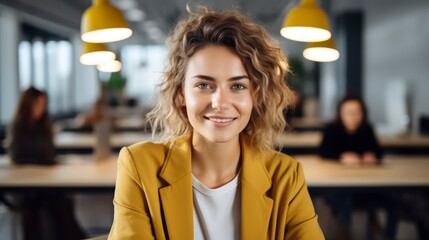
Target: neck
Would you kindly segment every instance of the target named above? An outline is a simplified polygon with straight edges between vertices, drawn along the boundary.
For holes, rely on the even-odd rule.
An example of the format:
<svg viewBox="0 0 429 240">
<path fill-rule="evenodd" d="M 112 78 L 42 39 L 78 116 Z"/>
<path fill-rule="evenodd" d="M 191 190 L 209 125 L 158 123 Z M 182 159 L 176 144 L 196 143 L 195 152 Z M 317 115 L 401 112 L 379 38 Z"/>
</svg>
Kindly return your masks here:
<svg viewBox="0 0 429 240">
<path fill-rule="evenodd" d="M 238 136 L 234 141 L 226 143 L 216 143 L 210 142 L 200 136 L 195 136 L 194 133 L 192 140 L 192 174 L 196 177 L 205 185 L 212 188 L 221 186 L 232 180 L 237 174 L 240 168 L 240 144 Z"/>
</svg>

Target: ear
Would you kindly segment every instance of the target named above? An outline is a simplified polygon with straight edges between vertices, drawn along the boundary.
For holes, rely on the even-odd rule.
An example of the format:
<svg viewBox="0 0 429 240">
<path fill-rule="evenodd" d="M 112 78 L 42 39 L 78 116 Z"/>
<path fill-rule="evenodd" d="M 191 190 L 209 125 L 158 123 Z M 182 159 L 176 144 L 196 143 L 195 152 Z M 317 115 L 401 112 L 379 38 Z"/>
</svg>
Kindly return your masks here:
<svg viewBox="0 0 429 240">
<path fill-rule="evenodd" d="M 182 107 L 186 107 L 186 103 L 185 98 L 183 93 L 183 89 L 182 88 L 179 92 L 177 97 L 179 98 L 177 99 L 180 106 Z"/>
</svg>

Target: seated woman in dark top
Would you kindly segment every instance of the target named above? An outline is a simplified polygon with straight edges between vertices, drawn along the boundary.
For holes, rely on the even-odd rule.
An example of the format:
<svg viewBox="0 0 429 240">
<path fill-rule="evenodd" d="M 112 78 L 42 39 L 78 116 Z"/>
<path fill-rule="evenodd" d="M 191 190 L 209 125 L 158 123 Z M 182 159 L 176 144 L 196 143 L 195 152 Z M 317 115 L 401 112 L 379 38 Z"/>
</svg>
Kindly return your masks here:
<svg viewBox="0 0 429 240">
<path fill-rule="evenodd" d="M 323 139 L 319 149 L 320 157 L 333 160 L 337 160 L 346 165 L 373 165 L 381 163 L 382 152 L 372 128 L 367 119 L 367 111 L 362 99 L 356 96 L 348 95 L 339 104 L 337 110 L 336 119 L 331 123 L 326 126 L 323 135 Z M 332 206 L 334 212 L 338 215 L 340 222 L 338 236 L 339 239 L 349 239 L 350 233 L 350 227 L 353 208 L 357 206 L 369 209 L 369 220 L 368 227 L 372 227 L 372 223 L 375 217 L 374 212 L 375 208 L 382 207 L 386 209 L 388 214 L 387 225 L 385 231 L 386 238 L 393 238 L 396 230 L 396 216 L 393 204 L 389 199 L 380 194 L 370 194 L 346 192 L 331 191 L 323 195 Z"/>
<path fill-rule="evenodd" d="M 36 164 L 40 165 L 55 164 L 55 150 L 51 125 L 46 107 L 47 97 L 45 93 L 36 89 L 31 87 L 22 94 L 10 131 L 10 138 L 9 154 L 14 164 Z M 84 234 L 75 219 L 73 209 L 73 204 L 70 198 L 62 194 L 45 191 L 43 192 L 27 192 L 14 196 L 14 200 L 21 215 L 23 236 L 24 239 L 80 239 L 84 238 Z M 42 231 L 44 225 L 47 231 Z M 44 214 L 48 217 L 44 219 Z"/>
<path fill-rule="evenodd" d="M 341 160 L 340 161 L 345 164 L 372 164 L 379 163 L 382 156 L 382 152 L 380 148 L 372 128 L 367 120 L 367 112 L 364 103 L 359 97 L 351 96 L 347 96 L 339 104 L 335 121 L 328 125 L 325 129 L 322 142 L 320 148 L 320 155 L 324 158 Z"/>
<path fill-rule="evenodd" d="M 50 119 L 46 110 L 46 94 L 34 88 L 31 88 L 23 93 L 15 115 L 11 129 L 11 141 L 9 151 L 10 157 L 15 164 L 55 164 L 55 149 L 53 141 L 53 136 Z"/>
</svg>

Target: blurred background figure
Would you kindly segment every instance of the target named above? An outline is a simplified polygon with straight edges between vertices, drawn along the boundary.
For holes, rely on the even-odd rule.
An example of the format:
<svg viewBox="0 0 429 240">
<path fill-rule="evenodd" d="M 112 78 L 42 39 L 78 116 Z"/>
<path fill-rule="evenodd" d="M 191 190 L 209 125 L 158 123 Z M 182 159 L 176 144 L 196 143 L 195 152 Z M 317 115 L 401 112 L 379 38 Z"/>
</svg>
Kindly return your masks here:
<svg viewBox="0 0 429 240">
<path fill-rule="evenodd" d="M 38 164 L 43 165 L 52 164 L 56 164 L 52 128 L 46 106 L 47 104 L 47 96 L 45 92 L 40 91 L 33 87 L 31 87 L 22 93 L 15 116 L 10 129 L 10 139 L 9 154 L 14 164 Z M 45 192 L 29 192 L 13 196 L 18 211 L 21 215 L 23 235 L 23 239 L 80 239 L 84 238 L 84 234 L 75 219 L 72 200 L 66 196 L 58 193 L 53 193 L 48 190 Z"/>
<path fill-rule="evenodd" d="M 11 128 L 10 136 L 11 138 L 9 153 L 14 163 L 19 164 L 55 164 L 55 148 L 53 142 L 53 134 L 51 124 L 48 113 L 46 109 L 47 97 L 45 93 L 31 87 L 22 94 Z"/>
<path fill-rule="evenodd" d="M 327 125 L 323 134 L 323 139 L 320 148 L 320 154 L 323 158 L 334 159 L 339 159 L 340 162 L 346 164 L 374 164 L 379 163 L 382 156 L 382 152 L 375 135 L 372 127 L 367 120 L 367 111 L 362 99 L 356 96 L 348 95 L 339 104 L 337 109 L 336 118 L 333 122 Z"/>
<path fill-rule="evenodd" d="M 114 119 L 110 117 L 108 113 L 108 107 L 106 101 L 103 97 L 99 97 L 94 103 L 90 111 L 81 113 L 78 117 L 79 127 L 84 129 L 88 129 L 92 130 L 94 126 L 95 125 L 100 122 L 105 121 L 112 122 L 113 120 Z"/>
<path fill-rule="evenodd" d="M 372 127 L 367 119 L 367 110 L 363 101 L 360 97 L 352 95 L 347 95 L 338 104 L 336 116 L 335 120 L 327 125 L 323 133 L 323 138 L 319 150 L 320 154 L 322 158 L 334 160 L 346 165 L 374 165 L 381 164 L 382 152 Z M 339 221 L 337 235 L 337 239 L 351 239 L 350 232 L 353 208 L 359 208 L 367 210 L 368 216 L 367 229 L 368 239 L 372 239 L 373 234 L 372 230 L 376 230 L 379 225 L 375 218 L 375 213 L 376 209 L 381 207 L 385 209 L 387 213 L 387 221 L 384 233 L 385 239 L 393 239 L 396 232 L 396 226 L 397 222 L 395 206 L 388 196 L 375 193 L 363 193 L 327 191 L 324 197 L 331 206 L 333 213 L 337 216 Z"/>
</svg>

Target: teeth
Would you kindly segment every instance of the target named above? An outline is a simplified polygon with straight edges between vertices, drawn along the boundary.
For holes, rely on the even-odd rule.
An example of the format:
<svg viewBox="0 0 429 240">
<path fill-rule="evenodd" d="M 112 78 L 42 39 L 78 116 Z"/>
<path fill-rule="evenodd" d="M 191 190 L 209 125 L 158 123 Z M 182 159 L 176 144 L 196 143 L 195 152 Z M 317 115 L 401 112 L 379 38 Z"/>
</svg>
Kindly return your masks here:
<svg viewBox="0 0 429 240">
<path fill-rule="evenodd" d="M 230 119 L 218 118 L 208 118 L 212 121 L 221 123 L 230 122 L 234 119 Z"/>
</svg>

